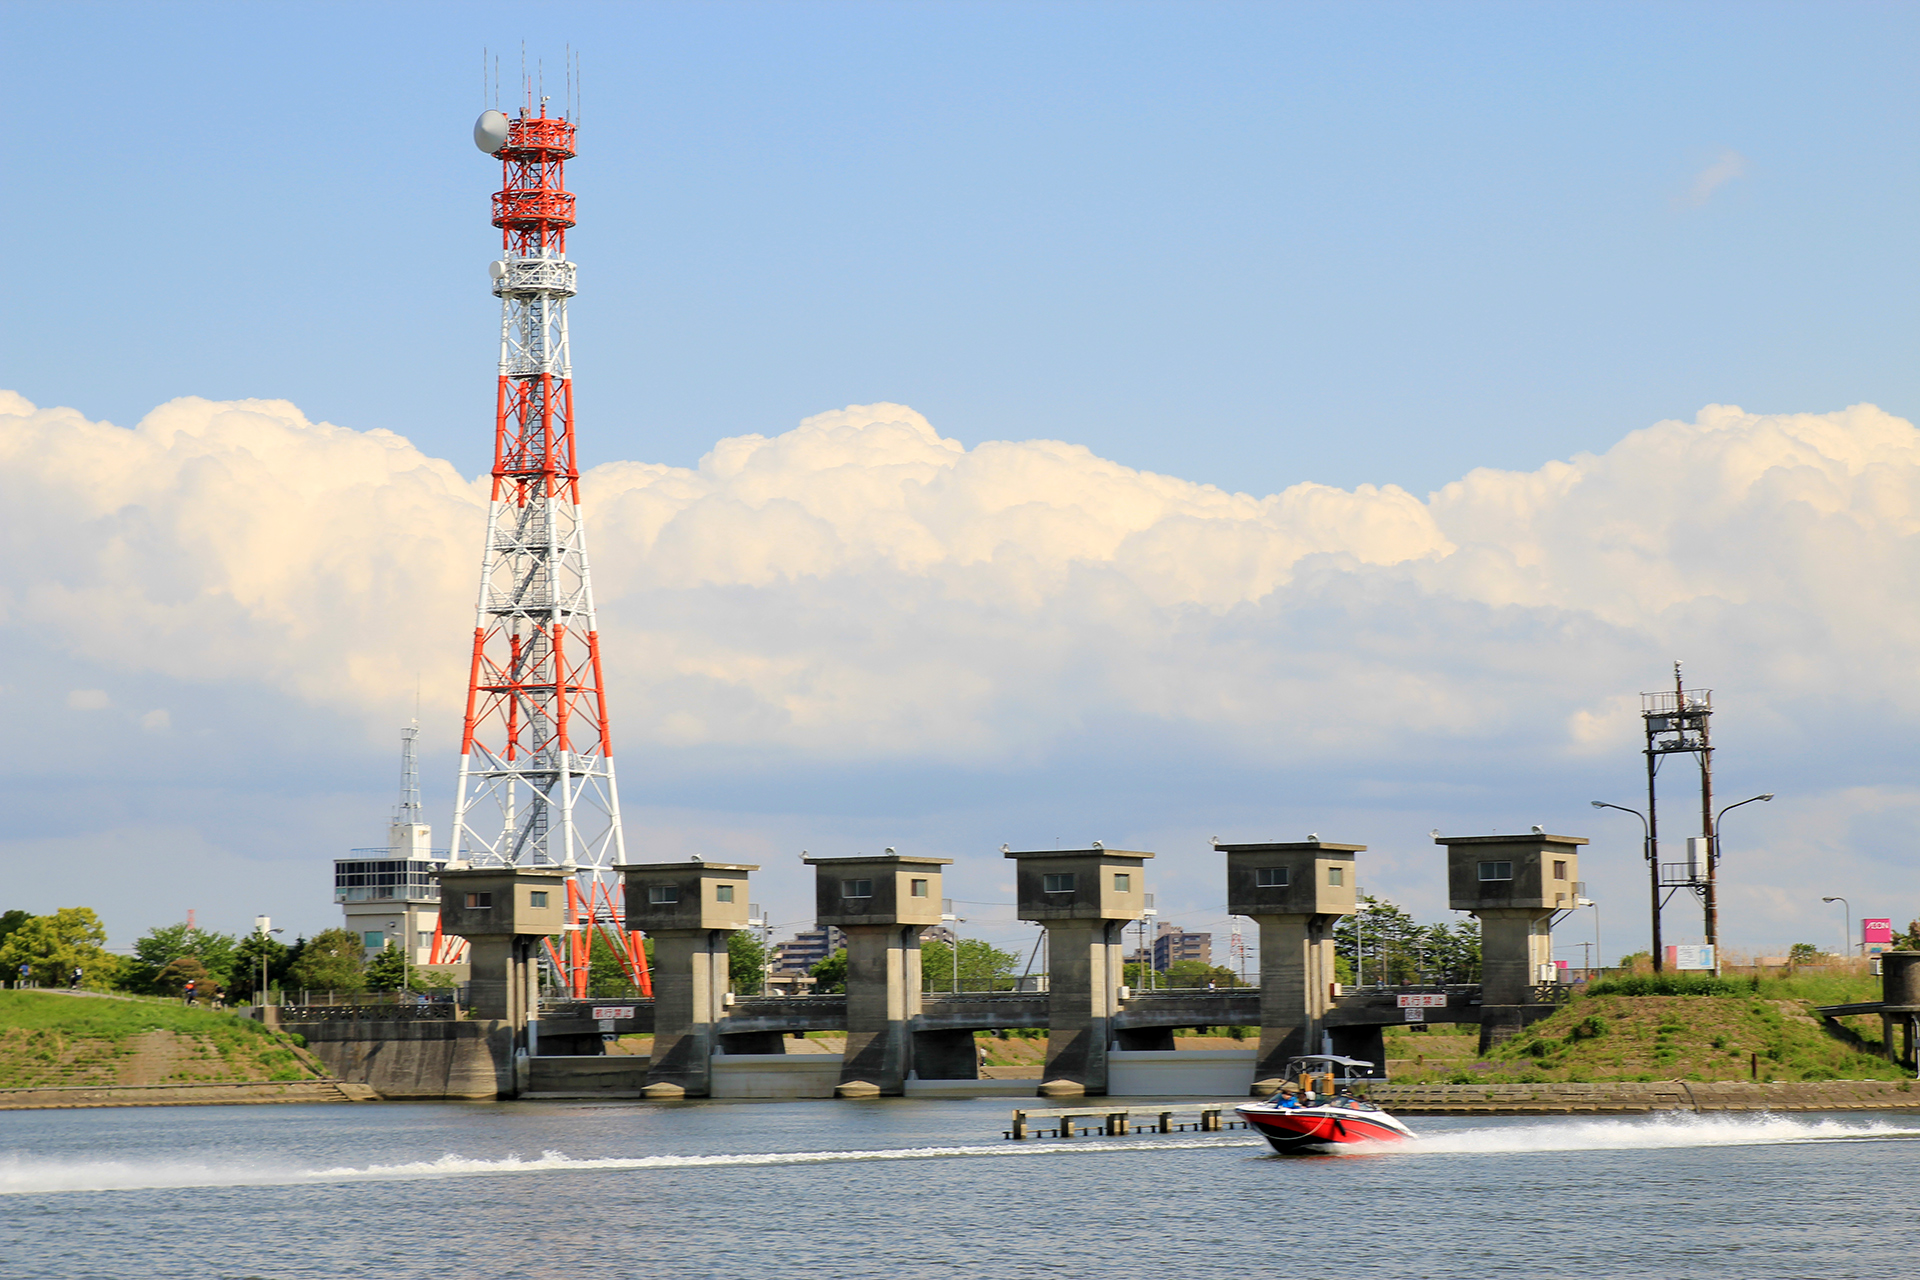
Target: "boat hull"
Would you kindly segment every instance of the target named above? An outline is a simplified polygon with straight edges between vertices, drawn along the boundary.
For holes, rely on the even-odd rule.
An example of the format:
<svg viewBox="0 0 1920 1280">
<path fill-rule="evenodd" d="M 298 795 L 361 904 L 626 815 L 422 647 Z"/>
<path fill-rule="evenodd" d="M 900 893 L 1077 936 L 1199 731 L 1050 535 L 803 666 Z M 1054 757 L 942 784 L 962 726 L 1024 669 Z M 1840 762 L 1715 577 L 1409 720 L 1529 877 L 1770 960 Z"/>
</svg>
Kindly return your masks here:
<svg viewBox="0 0 1920 1280">
<path fill-rule="evenodd" d="M 1239 1115 L 1280 1153 L 1310 1152 L 1353 1143 L 1403 1142 L 1414 1136 L 1406 1127 L 1383 1111 L 1338 1107 L 1283 1108 L 1266 1105 L 1246 1105 L 1236 1109 Z"/>
</svg>

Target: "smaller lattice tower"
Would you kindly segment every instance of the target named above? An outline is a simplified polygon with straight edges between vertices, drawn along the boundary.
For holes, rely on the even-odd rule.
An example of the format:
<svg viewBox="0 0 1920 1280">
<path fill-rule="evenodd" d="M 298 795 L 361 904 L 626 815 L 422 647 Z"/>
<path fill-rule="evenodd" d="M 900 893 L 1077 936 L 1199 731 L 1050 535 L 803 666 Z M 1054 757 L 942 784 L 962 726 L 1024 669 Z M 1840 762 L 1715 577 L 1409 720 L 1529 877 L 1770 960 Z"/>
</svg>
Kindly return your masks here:
<svg viewBox="0 0 1920 1280">
<path fill-rule="evenodd" d="M 1715 972 L 1719 968 L 1716 866 L 1719 854 L 1714 842 L 1711 721 L 1713 691 L 1684 688 L 1681 662 L 1675 661 L 1673 690 L 1642 694 L 1648 793 L 1646 848 L 1651 884 L 1652 960 L 1657 971 L 1665 967 L 1661 911 L 1675 893 L 1690 890 L 1702 905 L 1705 941 L 1713 950 Z M 1663 762 L 1671 756 L 1687 754 L 1697 756 L 1700 794 L 1700 835 L 1687 837 L 1685 861 L 1662 862 L 1660 852 L 1656 782 Z"/>
</svg>

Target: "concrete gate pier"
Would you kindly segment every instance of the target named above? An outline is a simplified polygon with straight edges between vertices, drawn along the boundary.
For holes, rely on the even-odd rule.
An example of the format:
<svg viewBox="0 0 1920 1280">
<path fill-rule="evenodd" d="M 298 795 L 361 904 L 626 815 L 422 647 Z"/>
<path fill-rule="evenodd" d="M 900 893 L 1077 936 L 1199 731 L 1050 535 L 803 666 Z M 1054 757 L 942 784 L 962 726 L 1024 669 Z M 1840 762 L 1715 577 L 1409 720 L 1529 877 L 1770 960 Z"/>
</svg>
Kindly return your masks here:
<svg viewBox="0 0 1920 1280">
<path fill-rule="evenodd" d="M 653 942 L 654 1044 L 642 1096 L 656 1100 L 706 1096 L 711 1093 L 711 1056 L 719 1046 L 717 1033 L 729 987 L 729 935 L 748 926 L 749 875 L 757 866 L 696 861 L 630 865 L 622 868 L 628 930 L 643 930 Z"/>
<path fill-rule="evenodd" d="M 470 951 L 470 1008 L 473 1018 L 500 1023 L 507 1034 L 499 1038 L 499 1047 L 510 1055 L 508 1062 L 495 1064 L 506 1095 L 524 1092 L 528 1071 L 526 1061 L 531 1052 L 529 1025 L 538 1013 L 538 974 L 535 956 L 543 938 L 565 930 L 566 876 L 557 868 L 487 868 L 445 869 L 439 875 L 441 886 L 440 915 L 445 932 L 467 939 Z"/>
<path fill-rule="evenodd" d="M 1552 959 L 1551 928 L 1555 914 L 1573 909 L 1578 876 L 1577 849 L 1588 842 L 1585 838 L 1547 834 L 1537 828 L 1531 834 L 1435 837 L 1435 842 L 1448 848 L 1450 908 L 1475 914 L 1482 926 L 1482 993 L 1480 1049 L 1483 1053 L 1519 1032 L 1528 1023 L 1549 1014 L 1556 1005 L 1535 999 L 1535 987 L 1557 980 Z"/>
<path fill-rule="evenodd" d="M 1880 1010 L 1885 1051 L 1889 1059 L 1911 1070 L 1920 1068 L 1920 1059 L 1916 1059 L 1920 1026 L 1920 952 L 1888 951 L 1880 954 L 1883 985 Z"/>
<path fill-rule="evenodd" d="M 1278 1091 L 1287 1059 L 1318 1052 L 1336 981 L 1334 929 L 1340 918 L 1356 911 L 1356 855 L 1367 847 L 1315 841 L 1214 846 L 1227 855 L 1228 912 L 1254 919 L 1260 936 L 1260 1041 L 1251 1095 L 1264 1098 Z"/>
<path fill-rule="evenodd" d="M 816 869 L 816 927 L 837 926 L 847 936 L 846 1018 L 847 1040 L 835 1097 L 850 1098 L 903 1095 L 906 1079 L 915 1066 L 915 1037 L 911 1026 L 921 1011 L 920 932 L 941 921 L 941 869 L 953 860 L 888 853 L 883 855 L 803 859 Z"/>
<path fill-rule="evenodd" d="M 1123 928 L 1144 913 L 1144 863 L 1153 853 L 1095 848 L 1065 851 L 1007 851 L 1004 856 L 1017 861 L 1017 918 L 1044 925 L 1047 931 L 1050 1024 L 1040 1092 L 1043 1096 L 1105 1095 L 1109 1084 L 1109 1056 L 1124 971 Z"/>
</svg>

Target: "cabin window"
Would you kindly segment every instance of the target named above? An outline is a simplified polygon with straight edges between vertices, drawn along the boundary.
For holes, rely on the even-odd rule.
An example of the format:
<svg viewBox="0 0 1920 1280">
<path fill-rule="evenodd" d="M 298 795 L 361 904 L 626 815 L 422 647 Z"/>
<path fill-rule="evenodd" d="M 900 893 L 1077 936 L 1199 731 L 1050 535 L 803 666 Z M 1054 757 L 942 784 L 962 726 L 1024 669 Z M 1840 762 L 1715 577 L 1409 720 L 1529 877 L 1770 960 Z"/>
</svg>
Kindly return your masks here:
<svg viewBox="0 0 1920 1280">
<path fill-rule="evenodd" d="M 1288 887 L 1290 883 L 1289 868 L 1283 867 L 1256 868 L 1256 887 Z"/>
<path fill-rule="evenodd" d="M 529 891 L 529 906 L 533 908 L 546 908 L 548 904 L 548 891 Z"/>
<path fill-rule="evenodd" d="M 872 896 L 872 881 L 868 879 L 853 879 L 841 881 L 841 893 L 843 898 L 868 898 Z"/>
<path fill-rule="evenodd" d="M 730 884 L 715 884 L 715 901 L 720 902 L 730 903 L 734 901 L 734 886 Z"/>
<path fill-rule="evenodd" d="M 1478 877 L 1481 882 L 1509 881 L 1513 879 L 1511 861 L 1489 861 L 1478 863 Z"/>
<path fill-rule="evenodd" d="M 1553 863 L 1553 879 L 1563 881 L 1567 879 L 1567 865 L 1565 861 L 1556 859 Z"/>
<path fill-rule="evenodd" d="M 1076 887 L 1076 875 L 1072 873 L 1059 873 L 1043 875 L 1043 891 L 1049 894 L 1074 892 Z"/>
<path fill-rule="evenodd" d="M 654 904 L 677 904 L 679 900 L 679 887 L 672 885 L 662 885 L 649 887 L 649 903 Z"/>
<path fill-rule="evenodd" d="M 910 896 L 918 898 L 924 898 L 929 896 L 930 881 L 926 879 L 912 879 L 910 883 Z"/>
<path fill-rule="evenodd" d="M 1328 886 L 1344 886 L 1344 867 L 1328 867 Z"/>
<path fill-rule="evenodd" d="M 466 894 L 466 908 L 472 910 L 489 910 L 492 906 L 492 894 L 488 892 L 471 893 Z"/>
<path fill-rule="evenodd" d="M 1115 873 L 1113 877 L 1113 888 L 1115 893 L 1129 893 L 1131 880 L 1130 873 Z"/>
</svg>

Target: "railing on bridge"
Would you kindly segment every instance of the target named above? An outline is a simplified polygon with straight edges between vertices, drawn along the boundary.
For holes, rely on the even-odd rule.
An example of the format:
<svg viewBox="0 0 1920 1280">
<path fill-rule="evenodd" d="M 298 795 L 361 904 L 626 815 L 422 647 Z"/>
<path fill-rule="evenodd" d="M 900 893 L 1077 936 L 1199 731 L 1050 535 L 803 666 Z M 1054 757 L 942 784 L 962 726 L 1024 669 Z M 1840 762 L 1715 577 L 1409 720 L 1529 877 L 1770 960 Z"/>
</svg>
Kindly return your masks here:
<svg viewBox="0 0 1920 1280">
<path fill-rule="evenodd" d="M 459 1006 L 450 1001 L 403 1003 L 351 1003 L 285 1004 L 278 1007 L 278 1015 L 282 1022 L 387 1021 L 456 1021 L 459 1015 Z"/>
</svg>

